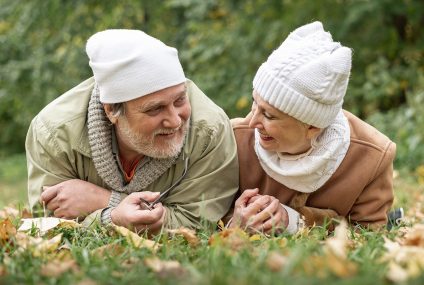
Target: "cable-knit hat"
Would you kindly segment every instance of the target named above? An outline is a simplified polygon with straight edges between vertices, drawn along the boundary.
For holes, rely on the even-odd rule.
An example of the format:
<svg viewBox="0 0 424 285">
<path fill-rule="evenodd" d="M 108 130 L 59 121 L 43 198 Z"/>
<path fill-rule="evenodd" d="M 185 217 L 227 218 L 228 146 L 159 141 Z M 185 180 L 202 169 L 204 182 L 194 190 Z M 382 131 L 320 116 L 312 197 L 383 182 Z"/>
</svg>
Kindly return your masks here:
<svg viewBox="0 0 424 285">
<path fill-rule="evenodd" d="M 348 83 L 351 66 L 351 49 L 344 47 L 339 43 L 333 41 L 330 33 L 324 31 L 322 22 L 314 22 L 298 28 L 289 35 L 279 48 L 274 51 L 260 67 L 253 81 L 253 87 L 264 100 L 281 111 L 303 122 L 320 128 L 324 128 L 331 124 L 341 110 Z"/>
<path fill-rule="evenodd" d="M 178 57 L 178 53 L 176 49 L 168 46 L 159 40 L 150 36 L 143 32 L 138 30 L 114 29 L 99 32 L 90 37 L 86 46 L 86 50 L 95 80 L 98 85 L 100 93 L 100 101 L 103 103 L 117 103 L 129 101 L 154 92 L 185 82 L 186 80 L 183 70 Z"/>
</svg>

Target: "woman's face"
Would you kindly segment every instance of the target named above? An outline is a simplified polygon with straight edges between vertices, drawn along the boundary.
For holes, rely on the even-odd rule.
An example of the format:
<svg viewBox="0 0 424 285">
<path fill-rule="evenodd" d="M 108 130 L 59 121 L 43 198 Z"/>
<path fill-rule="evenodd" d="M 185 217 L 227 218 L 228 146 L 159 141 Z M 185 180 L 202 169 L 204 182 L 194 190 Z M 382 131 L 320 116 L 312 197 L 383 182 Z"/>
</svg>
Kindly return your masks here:
<svg viewBox="0 0 424 285">
<path fill-rule="evenodd" d="M 260 137 L 259 141 L 261 145 L 265 150 L 278 152 L 286 154 L 298 154 L 303 153 L 310 149 L 312 135 L 316 133 L 317 128 L 307 125 L 275 108 L 262 99 L 256 91 L 253 92 L 252 116 L 249 125 L 251 128 L 255 128 L 259 131 Z"/>
</svg>

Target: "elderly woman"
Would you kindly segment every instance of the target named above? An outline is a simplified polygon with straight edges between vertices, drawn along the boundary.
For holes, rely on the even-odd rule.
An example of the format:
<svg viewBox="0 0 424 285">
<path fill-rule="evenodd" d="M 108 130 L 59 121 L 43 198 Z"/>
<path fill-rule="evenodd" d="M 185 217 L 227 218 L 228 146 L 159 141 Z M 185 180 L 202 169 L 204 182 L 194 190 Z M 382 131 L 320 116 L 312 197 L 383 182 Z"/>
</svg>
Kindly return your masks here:
<svg viewBox="0 0 424 285">
<path fill-rule="evenodd" d="M 333 41 L 330 33 L 325 32 L 320 21 L 297 28 L 269 57 L 259 68 L 253 82 L 253 101 L 252 110 L 246 117 L 232 120 L 237 142 L 240 168 L 240 195 L 235 203 L 233 215 L 229 225 L 267 232 L 284 229 L 289 233 L 295 233 L 302 226 L 323 225 L 335 218 L 343 217 L 351 223 L 373 228 L 386 224 L 388 211 L 393 201 L 392 173 L 396 147 L 385 135 L 347 111 L 342 110 L 343 99 L 347 88 L 351 66 L 351 49 Z"/>
</svg>

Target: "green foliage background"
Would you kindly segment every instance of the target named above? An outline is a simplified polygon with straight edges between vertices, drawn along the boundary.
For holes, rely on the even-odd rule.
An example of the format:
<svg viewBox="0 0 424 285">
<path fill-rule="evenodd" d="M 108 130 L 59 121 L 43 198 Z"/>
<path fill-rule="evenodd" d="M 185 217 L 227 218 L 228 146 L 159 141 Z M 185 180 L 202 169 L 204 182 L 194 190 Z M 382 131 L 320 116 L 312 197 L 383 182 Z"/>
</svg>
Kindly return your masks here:
<svg viewBox="0 0 424 285">
<path fill-rule="evenodd" d="M 334 39 L 353 49 L 353 66 L 349 88 L 345 100 L 345 108 L 366 120 L 384 132 L 397 143 L 398 151 L 396 166 L 414 169 L 424 162 L 424 57 L 424 2 L 419 0 L 323 0 L 319 1 L 297 0 L 170 0 L 158 1 L 122 0 L 118 1 L 12 0 L 0 0 L 0 157 L 24 151 L 24 142 L 27 129 L 32 118 L 45 105 L 70 88 L 91 75 L 85 50 L 85 41 L 95 32 L 110 28 L 122 28 L 141 29 L 179 50 L 186 76 L 194 80 L 199 87 L 232 117 L 246 114 L 249 110 L 252 87 L 251 82 L 258 67 L 292 30 L 301 25 L 316 20 L 322 21 L 326 30 L 331 32 Z"/>
</svg>

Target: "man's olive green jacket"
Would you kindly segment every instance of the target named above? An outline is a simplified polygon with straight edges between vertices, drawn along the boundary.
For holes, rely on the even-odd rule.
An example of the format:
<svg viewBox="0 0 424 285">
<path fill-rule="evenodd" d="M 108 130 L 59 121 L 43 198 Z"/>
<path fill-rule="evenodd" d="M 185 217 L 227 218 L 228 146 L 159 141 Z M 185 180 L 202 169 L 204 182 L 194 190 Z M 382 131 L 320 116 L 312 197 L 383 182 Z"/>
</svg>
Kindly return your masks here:
<svg viewBox="0 0 424 285">
<path fill-rule="evenodd" d="M 225 215 L 229 208 L 234 196 L 238 189 L 238 165 L 236 144 L 230 122 L 224 111 L 212 102 L 195 84 L 187 80 L 187 90 L 192 109 L 191 124 L 183 151 L 185 157 L 189 157 L 188 172 L 181 182 L 162 202 L 166 208 L 165 227 L 174 228 L 181 226 L 196 228 L 200 226 L 201 219 L 211 222 L 215 222 Z M 94 84 L 94 79 L 90 78 L 59 97 L 44 108 L 32 121 L 26 139 L 26 147 L 28 174 L 28 189 L 29 201 L 31 208 L 38 204 L 43 186 L 51 186 L 70 179 L 79 179 L 87 181 L 110 190 L 115 190 L 106 185 L 99 176 L 92 160 L 88 137 L 87 120 L 88 105 Z M 163 191 L 180 178 L 184 170 L 184 162 L 181 158 L 158 179 L 142 191 Z M 100 214 L 103 209 L 99 209 L 85 219 L 86 224 L 100 218 Z M 121 198 L 128 194 L 122 193 Z"/>
</svg>

